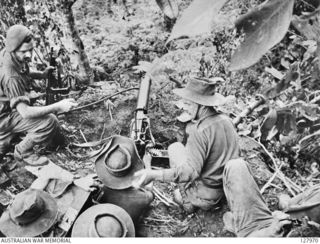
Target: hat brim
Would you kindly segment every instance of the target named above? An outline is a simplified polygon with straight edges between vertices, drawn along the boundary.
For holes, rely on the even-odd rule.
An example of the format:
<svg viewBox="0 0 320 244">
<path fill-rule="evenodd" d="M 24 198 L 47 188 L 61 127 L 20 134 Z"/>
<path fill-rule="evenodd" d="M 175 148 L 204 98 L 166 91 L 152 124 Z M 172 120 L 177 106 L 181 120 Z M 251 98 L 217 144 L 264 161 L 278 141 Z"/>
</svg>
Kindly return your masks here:
<svg viewBox="0 0 320 244">
<path fill-rule="evenodd" d="M 132 186 L 132 182 L 134 179 L 134 174 L 135 172 L 144 168 L 144 165 L 138 154 L 134 141 L 129 138 L 121 136 L 114 136 L 103 151 L 101 152 L 96 161 L 95 166 L 96 172 L 99 178 L 104 185 L 112 189 L 118 189 L 116 190 L 124 189 L 128 188 Z M 110 149 L 119 144 L 130 152 L 131 152 L 131 167 L 128 171 L 126 175 L 122 176 L 116 176 L 110 173 L 105 166 L 105 156 Z"/>
<path fill-rule="evenodd" d="M 126 237 L 135 237 L 135 231 L 134 224 L 129 214 L 122 208 L 116 205 L 107 203 L 105 204 L 98 204 L 93 206 L 89 208 L 80 215 L 76 220 L 73 227 L 71 235 L 73 237 L 89 237 L 89 226 L 87 225 L 92 224 L 92 223 L 97 215 L 103 213 L 103 214 L 107 214 L 109 213 L 115 216 L 119 219 L 124 223 L 125 223 L 128 231 Z"/>
<path fill-rule="evenodd" d="M 49 193 L 52 197 L 56 198 L 62 195 L 72 183 L 72 181 L 65 181 L 58 179 L 50 179 L 49 182 L 46 187 L 45 190 L 48 194 Z"/>
<path fill-rule="evenodd" d="M 173 92 L 177 95 L 184 99 L 189 100 L 198 104 L 206 106 L 217 106 L 225 104 L 227 100 L 226 97 L 218 93 L 216 93 L 213 95 L 207 96 L 209 95 L 204 95 L 198 94 L 189 90 L 185 88 L 179 88 L 177 89 L 173 89 Z"/>
<path fill-rule="evenodd" d="M 35 237 L 45 232 L 51 228 L 55 222 L 57 218 L 58 214 L 58 207 L 56 201 L 47 193 L 43 191 L 39 191 L 40 195 L 44 201 L 45 205 L 45 211 L 41 214 L 39 218 L 32 222 L 26 225 L 19 225 L 12 221 L 10 217 L 8 208 L 3 214 L 0 219 L 0 231 L 7 237 Z"/>
</svg>

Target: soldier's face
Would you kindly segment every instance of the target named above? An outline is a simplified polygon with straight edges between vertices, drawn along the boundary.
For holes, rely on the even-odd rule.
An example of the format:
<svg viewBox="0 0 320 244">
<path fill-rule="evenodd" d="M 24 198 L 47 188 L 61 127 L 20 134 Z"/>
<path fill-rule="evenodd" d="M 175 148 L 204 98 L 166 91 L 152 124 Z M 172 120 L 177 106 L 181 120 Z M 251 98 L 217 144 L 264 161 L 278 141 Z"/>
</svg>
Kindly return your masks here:
<svg viewBox="0 0 320 244">
<path fill-rule="evenodd" d="M 183 122 L 187 122 L 191 120 L 195 119 L 198 111 L 198 104 L 195 103 L 188 100 L 183 99 L 179 101 L 179 105 L 178 107 L 183 110 L 183 112 L 178 118 L 179 121 Z"/>
<path fill-rule="evenodd" d="M 23 43 L 15 52 L 15 56 L 19 62 L 23 63 L 27 63 L 31 62 L 32 57 L 33 53 L 33 42 L 31 41 L 27 43 Z"/>
</svg>

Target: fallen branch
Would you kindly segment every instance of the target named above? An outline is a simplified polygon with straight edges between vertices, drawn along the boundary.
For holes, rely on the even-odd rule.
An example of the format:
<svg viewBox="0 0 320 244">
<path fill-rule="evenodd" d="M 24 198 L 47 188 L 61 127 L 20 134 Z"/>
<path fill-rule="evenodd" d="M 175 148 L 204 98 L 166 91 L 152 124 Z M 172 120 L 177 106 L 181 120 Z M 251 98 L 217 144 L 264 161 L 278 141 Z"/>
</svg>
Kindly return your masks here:
<svg viewBox="0 0 320 244">
<path fill-rule="evenodd" d="M 303 189 L 300 187 L 290 179 L 287 177 L 281 172 L 281 173 L 286 180 L 290 183 L 294 190 L 298 193 L 303 192 Z"/>
<path fill-rule="evenodd" d="M 279 173 L 277 175 L 282 181 L 287 188 L 291 194 L 292 196 L 296 196 L 295 192 L 294 192 L 288 183 L 287 178 L 282 174 L 283 173 L 279 171 Z"/>
<path fill-rule="evenodd" d="M 66 146 L 66 150 L 70 153 L 72 157 L 79 159 L 82 159 L 86 157 L 80 156 L 78 156 L 73 153 L 68 146 L 67 148 Z"/>
<path fill-rule="evenodd" d="M 109 137 L 102 139 L 98 141 L 96 141 L 84 143 L 79 144 L 75 143 L 71 143 L 72 146 L 81 147 L 85 148 L 90 147 L 101 146 L 99 145 L 103 144 L 112 137 Z"/>
<path fill-rule="evenodd" d="M 278 168 L 278 167 L 274 158 L 271 154 L 265 147 L 264 145 L 257 141 L 251 138 L 253 140 L 261 146 L 264 151 L 269 157 L 271 160 L 274 166 L 275 172 L 275 177 L 278 177 L 284 184 L 290 193 L 294 196 L 296 195 L 294 191 L 293 191 L 291 187 L 288 183 L 289 179 L 284 175 L 283 174 Z M 293 182 L 290 180 L 291 186 Z M 294 183 L 294 187 L 298 187 L 295 185 Z"/>
<path fill-rule="evenodd" d="M 283 188 L 273 183 L 271 183 L 270 186 L 271 186 L 278 189 L 283 190 Z"/>
<path fill-rule="evenodd" d="M 157 225 L 159 224 L 155 225 L 152 225 L 144 223 L 140 224 L 147 227 L 157 228 L 155 229 L 162 228 L 169 228 L 165 225 Z"/>
<path fill-rule="evenodd" d="M 81 129 L 80 128 L 80 133 L 83 138 L 85 142 L 85 143 L 89 143 L 88 142 Z"/>
<path fill-rule="evenodd" d="M 159 200 L 167 206 L 169 207 L 172 205 L 167 201 L 160 195 L 155 191 L 154 190 L 152 191 Z"/>
<path fill-rule="evenodd" d="M 314 98 L 309 102 L 312 104 L 314 104 L 320 101 L 320 96 L 318 96 Z"/>
<path fill-rule="evenodd" d="M 168 198 L 155 187 L 153 187 L 153 192 L 158 195 L 168 203 L 175 206 L 179 207 L 179 205 L 172 200 Z"/>
<path fill-rule="evenodd" d="M 65 149 L 71 154 L 71 156 L 77 159 L 84 160 L 82 159 L 87 159 L 97 156 L 101 150 L 100 149 L 98 150 L 92 151 L 84 155 L 79 156 L 73 153 L 69 147 L 68 145 Z"/>
<path fill-rule="evenodd" d="M 105 132 L 106 127 L 106 123 L 104 123 L 102 132 L 100 136 L 100 141 L 101 141 Z"/>
<path fill-rule="evenodd" d="M 161 219 L 157 219 L 149 217 L 146 217 L 145 220 L 150 221 L 160 222 L 164 222 L 167 223 L 171 221 L 169 220 Z"/>
<path fill-rule="evenodd" d="M 80 133 L 83 138 L 85 142 L 85 143 L 89 143 L 88 142 L 86 138 L 81 129 L 80 128 Z M 93 150 L 93 148 L 91 147 L 89 147 L 92 152 Z"/>
<path fill-rule="evenodd" d="M 283 163 L 281 163 L 281 164 L 278 169 L 279 170 L 276 170 L 272 176 L 270 178 L 266 184 L 261 188 L 260 193 L 263 194 L 266 189 L 270 186 L 272 182 L 280 171 L 283 165 Z"/>
<path fill-rule="evenodd" d="M 182 221 L 178 220 L 172 216 L 170 215 L 163 215 L 156 212 L 153 212 L 154 217 L 156 217 L 160 219 L 167 219 L 168 221 L 175 222 L 179 222 L 179 223 Z"/>
<path fill-rule="evenodd" d="M 60 113 L 57 114 L 59 115 L 65 114 L 67 113 L 76 111 L 92 106 L 104 101 L 120 94 L 131 90 L 137 90 L 140 88 L 136 87 L 132 87 L 134 88 L 129 88 L 118 92 L 112 95 L 108 96 L 102 98 L 97 101 L 91 103 L 78 107 L 75 108 L 70 110 L 71 111 Z"/>
</svg>

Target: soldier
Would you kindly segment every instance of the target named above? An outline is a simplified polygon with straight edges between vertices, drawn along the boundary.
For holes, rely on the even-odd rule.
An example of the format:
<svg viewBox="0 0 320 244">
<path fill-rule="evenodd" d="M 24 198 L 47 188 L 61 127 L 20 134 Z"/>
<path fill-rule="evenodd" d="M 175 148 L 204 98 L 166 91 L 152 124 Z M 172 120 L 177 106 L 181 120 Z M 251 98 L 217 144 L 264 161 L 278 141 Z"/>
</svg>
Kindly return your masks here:
<svg viewBox="0 0 320 244">
<path fill-rule="evenodd" d="M 138 185 L 144 185 L 154 180 L 166 182 L 175 182 L 179 183 L 179 189 L 175 191 L 175 200 L 182 205 L 187 212 L 193 212 L 196 207 L 206 210 L 217 206 L 224 195 L 223 190 L 222 179 L 224 167 L 228 161 L 239 157 L 239 150 L 238 137 L 234 126 L 229 118 L 225 115 L 217 111 L 214 107 L 225 103 L 226 98 L 222 95 L 215 92 L 215 84 L 202 79 L 194 78 L 190 80 L 185 88 L 175 89 L 173 92 L 183 98 L 181 101 L 182 107 L 185 112 L 180 118 L 184 118 L 184 121 L 188 121 L 188 132 L 189 136 L 185 146 L 181 143 L 177 142 L 170 145 L 168 149 L 170 162 L 170 169 L 156 170 L 144 169 L 136 173 L 136 177 L 141 179 L 134 182 Z"/>
<path fill-rule="evenodd" d="M 29 70 L 28 63 L 32 61 L 33 47 L 33 36 L 31 32 L 27 27 L 20 25 L 14 25 L 9 28 L 7 32 L 5 49 L 0 54 L 0 98 L 0 160 L 7 151 L 12 139 L 17 135 L 22 133 L 26 135 L 22 141 L 15 146 L 14 157 L 19 160 L 31 165 L 41 165 L 47 162 L 47 158 L 38 156 L 33 153 L 33 146 L 37 144 L 48 145 L 59 133 L 59 125 L 56 117 L 52 113 L 66 112 L 77 105 L 73 99 L 66 99 L 50 105 L 40 107 L 32 106 L 32 101 L 31 84 L 34 79 L 42 79 L 47 78 L 49 72 L 53 67 L 48 67 L 42 72 L 33 72 Z"/>
</svg>

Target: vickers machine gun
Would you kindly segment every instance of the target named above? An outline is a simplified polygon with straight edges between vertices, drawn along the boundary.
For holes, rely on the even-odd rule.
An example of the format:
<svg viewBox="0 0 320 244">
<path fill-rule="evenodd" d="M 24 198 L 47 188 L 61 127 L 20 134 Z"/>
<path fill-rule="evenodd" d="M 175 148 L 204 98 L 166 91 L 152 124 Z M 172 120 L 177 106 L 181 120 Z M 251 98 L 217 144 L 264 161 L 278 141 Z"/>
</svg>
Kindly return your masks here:
<svg viewBox="0 0 320 244">
<path fill-rule="evenodd" d="M 143 156 L 147 148 L 151 148 L 155 145 L 155 141 L 150 129 L 150 120 L 147 116 L 148 105 L 149 95 L 151 83 L 151 78 L 147 75 L 141 80 L 138 96 L 137 103 L 137 107 L 134 113 L 134 117 L 131 122 L 130 127 L 130 137 L 135 141 L 140 157 L 144 157 Z"/>
<path fill-rule="evenodd" d="M 62 99 L 62 96 L 66 96 L 70 92 L 71 88 L 71 83 L 67 76 L 67 86 L 64 87 L 64 82 L 61 77 L 61 75 L 56 58 L 58 57 L 54 56 L 54 51 L 52 47 L 50 53 L 50 58 L 49 62 L 50 66 L 56 67 L 57 72 L 56 70 L 57 75 L 54 75 L 54 72 L 51 71 L 49 74 L 46 85 L 46 105 L 48 105 L 56 102 Z"/>
<path fill-rule="evenodd" d="M 168 161 L 167 150 L 163 150 L 158 144 L 157 146 L 151 131 L 150 124 L 150 120 L 147 115 L 148 108 L 148 104 L 151 82 L 151 78 L 147 75 L 141 80 L 138 96 L 136 109 L 134 113 L 134 117 L 131 122 L 130 127 L 130 136 L 135 142 L 139 154 L 142 159 L 146 152 L 153 157 L 152 163 L 158 161 L 153 159 L 164 160 Z"/>
</svg>

